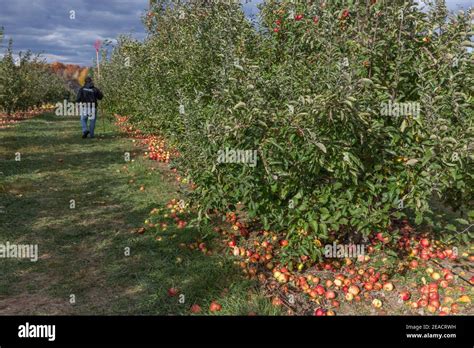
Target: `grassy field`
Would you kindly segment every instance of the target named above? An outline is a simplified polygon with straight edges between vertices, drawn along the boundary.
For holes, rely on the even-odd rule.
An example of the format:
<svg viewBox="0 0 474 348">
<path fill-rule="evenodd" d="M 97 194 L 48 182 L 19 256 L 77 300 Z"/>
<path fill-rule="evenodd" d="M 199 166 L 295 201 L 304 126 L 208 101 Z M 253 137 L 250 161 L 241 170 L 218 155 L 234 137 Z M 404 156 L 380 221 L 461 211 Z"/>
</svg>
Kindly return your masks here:
<svg viewBox="0 0 474 348">
<path fill-rule="evenodd" d="M 96 139 L 81 139 L 79 120 L 60 118 L 52 114 L 45 114 L 0 131 L 0 243 L 39 244 L 39 261 L 0 258 L 0 314 L 189 314 L 191 305 L 197 303 L 203 308 L 202 314 L 207 314 L 210 301 L 216 300 L 223 305 L 220 314 L 246 315 L 250 312 L 261 314 L 278 314 L 278 309 L 270 305 L 270 301 L 259 294 L 254 283 L 245 279 L 230 258 L 217 254 L 206 256 L 200 252 L 179 248 L 181 244 L 194 242 L 203 233 L 191 228 L 179 230 L 172 227 L 164 233 L 161 242 L 148 234 L 140 235 L 132 232 L 143 225 L 151 210 L 178 196 L 176 184 L 165 166 L 151 170 L 152 162 L 142 159 L 130 139 L 121 138 L 112 124 L 98 120 Z M 176 287 L 184 297 L 184 303 L 179 303 L 178 297 L 169 297 L 167 289 Z M 133 161 L 125 163 L 124 152 L 131 152 Z M 211 241 L 213 232 L 203 231 Z M 17 152 L 21 155 L 21 161 L 14 161 Z M 75 208 L 71 210 L 70 201 L 75 200 Z M 124 255 L 127 247 L 131 255 Z"/>
</svg>

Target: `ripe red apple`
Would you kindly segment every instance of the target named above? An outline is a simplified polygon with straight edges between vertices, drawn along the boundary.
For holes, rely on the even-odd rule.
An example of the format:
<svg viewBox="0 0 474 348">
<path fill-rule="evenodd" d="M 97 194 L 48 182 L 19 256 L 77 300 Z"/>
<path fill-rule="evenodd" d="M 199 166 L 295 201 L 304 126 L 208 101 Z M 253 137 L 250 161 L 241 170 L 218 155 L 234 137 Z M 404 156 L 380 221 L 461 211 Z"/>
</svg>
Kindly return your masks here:
<svg viewBox="0 0 474 348">
<path fill-rule="evenodd" d="M 432 300 L 430 301 L 430 305 L 434 306 L 437 310 L 440 306 L 440 302 L 436 299 L 437 300 Z"/>
<path fill-rule="evenodd" d="M 439 283 L 442 288 L 446 288 L 450 285 L 449 284 L 447 280 L 441 280 L 443 281 L 439 281 L 441 282 Z"/>
<path fill-rule="evenodd" d="M 357 296 L 360 292 L 360 291 L 359 287 L 355 285 L 351 285 L 348 289 L 348 293 L 350 293 L 355 296 Z"/>
<path fill-rule="evenodd" d="M 424 238 L 420 240 L 420 245 L 425 248 L 428 248 L 430 245 L 430 241 L 426 238 Z"/>
<path fill-rule="evenodd" d="M 336 297 L 336 293 L 335 292 L 330 290 L 331 291 L 327 291 L 325 295 L 325 297 L 329 300 L 334 299 Z"/>
<path fill-rule="evenodd" d="M 191 312 L 193 313 L 197 313 L 201 312 L 201 307 L 197 304 L 193 304 L 191 308 Z"/>
<path fill-rule="evenodd" d="M 408 301 L 411 297 L 411 296 L 410 292 L 406 291 L 401 291 L 399 295 L 400 299 L 404 301 Z"/>
<path fill-rule="evenodd" d="M 333 268 L 331 264 L 328 263 L 324 265 L 324 269 L 327 270 L 332 270 L 332 268 Z"/>
<path fill-rule="evenodd" d="M 410 263 L 410 268 L 412 269 L 416 269 L 418 266 L 418 261 L 414 260 L 411 260 Z"/>
<path fill-rule="evenodd" d="M 280 246 L 284 247 L 288 245 L 289 244 L 288 240 L 281 240 L 280 242 Z"/>
<path fill-rule="evenodd" d="M 344 9 L 341 15 L 341 18 L 339 19 L 345 19 L 349 17 L 350 15 L 350 13 L 348 9 Z"/>
<path fill-rule="evenodd" d="M 425 261 L 430 259 L 430 256 L 428 254 L 422 253 L 420 257 L 422 260 L 426 260 Z"/>
<path fill-rule="evenodd" d="M 169 290 L 168 288 L 168 295 L 171 297 L 173 297 L 177 295 L 178 293 L 178 289 L 174 288 L 170 288 Z"/>
<path fill-rule="evenodd" d="M 368 278 L 369 282 L 374 283 L 376 283 L 378 280 L 376 276 L 373 275 Z"/>
<path fill-rule="evenodd" d="M 428 305 L 428 301 L 424 299 L 420 299 L 418 302 L 418 307 L 426 307 Z"/>
<path fill-rule="evenodd" d="M 319 285 L 315 288 L 315 292 L 316 291 L 318 295 L 323 295 L 325 292 L 324 286 L 323 288 L 321 285 Z"/>
<path fill-rule="evenodd" d="M 317 308 L 315 311 L 315 316 L 324 316 L 326 315 L 326 311 L 325 310 L 321 308 Z"/>
<path fill-rule="evenodd" d="M 452 281 L 454 278 L 453 274 L 449 273 L 446 273 L 444 277 L 445 280 L 448 281 Z"/>
<path fill-rule="evenodd" d="M 212 301 L 210 305 L 209 311 L 210 310 L 212 312 L 216 312 L 221 310 L 222 308 L 222 306 L 218 303 L 216 301 Z"/>
</svg>

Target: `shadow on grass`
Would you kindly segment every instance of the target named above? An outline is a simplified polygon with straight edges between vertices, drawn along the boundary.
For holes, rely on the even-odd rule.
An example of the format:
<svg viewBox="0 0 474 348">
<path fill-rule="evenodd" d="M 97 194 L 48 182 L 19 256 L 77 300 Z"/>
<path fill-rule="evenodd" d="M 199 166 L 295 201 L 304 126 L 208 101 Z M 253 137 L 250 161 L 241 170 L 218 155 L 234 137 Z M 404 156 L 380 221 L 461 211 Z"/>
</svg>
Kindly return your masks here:
<svg viewBox="0 0 474 348">
<path fill-rule="evenodd" d="M 161 233 L 162 241 L 155 240 L 159 232 L 155 230 L 148 230 L 142 235 L 134 233 L 144 222 L 152 209 L 176 197 L 176 186 L 162 173 L 150 173 L 148 165 L 139 158 L 133 163 L 124 163 L 123 151 L 134 151 L 130 141 L 113 137 L 115 132 L 107 133 L 108 138 L 87 143 L 75 134 L 79 125 L 69 119 L 46 115 L 22 123 L 1 133 L 2 145 L 0 152 L 4 176 L 0 193 L 5 212 L 0 215 L 0 242 L 38 244 L 40 259 L 35 263 L 22 260 L 6 260 L 0 263 L 0 304 L 22 295 L 42 295 L 65 302 L 68 309 L 59 313 L 88 314 L 188 314 L 191 305 L 198 302 L 204 309 L 216 298 L 224 304 L 230 293 L 232 300 L 225 306 L 230 314 L 246 314 L 250 311 L 268 312 L 265 301 L 256 303 L 249 300 L 248 292 L 254 284 L 244 280 L 231 258 L 217 254 L 210 256 L 181 247 L 193 242 L 204 234 L 213 235 L 210 230 L 200 231 L 195 228 L 179 230 L 171 226 L 168 231 Z M 46 302 L 41 308 L 29 307 L 18 308 L 18 314 L 48 314 L 52 311 Z M 23 154 L 21 163 L 6 158 L 6 154 L 28 147 L 32 152 Z M 180 296 L 170 297 L 167 290 L 172 287 L 178 288 Z M 71 293 L 76 296 L 76 304 L 72 306 L 68 303 Z M 139 190 L 140 184 L 148 188 L 143 191 Z M 76 204 L 71 208 L 71 198 Z"/>
</svg>

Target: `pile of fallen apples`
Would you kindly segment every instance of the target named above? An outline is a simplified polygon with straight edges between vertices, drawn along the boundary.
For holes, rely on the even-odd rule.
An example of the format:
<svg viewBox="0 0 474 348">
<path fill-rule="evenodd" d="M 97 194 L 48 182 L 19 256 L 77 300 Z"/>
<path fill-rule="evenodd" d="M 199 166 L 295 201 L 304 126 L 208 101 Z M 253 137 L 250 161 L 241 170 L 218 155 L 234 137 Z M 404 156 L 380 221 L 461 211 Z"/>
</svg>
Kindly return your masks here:
<svg viewBox="0 0 474 348">
<path fill-rule="evenodd" d="M 188 223 L 185 219 L 187 218 L 189 213 L 188 208 L 188 204 L 185 204 L 183 200 L 172 199 L 168 202 L 164 208 L 155 208 L 151 210 L 149 218 L 144 221 L 145 228 L 153 229 L 155 228 L 159 231 L 166 231 L 170 225 L 175 224 L 178 229 L 184 229 Z"/>
<path fill-rule="evenodd" d="M 115 124 L 121 131 L 129 136 L 141 140 L 135 145 L 140 146 L 146 146 L 147 150 L 145 151 L 144 156 L 152 160 L 165 163 L 169 163 L 170 158 L 178 156 L 177 151 L 172 150 L 167 147 L 164 139 L 159 137 L 155 135 L 145 135 L 138 129 L 137 129 L 130 124 L 128 117 L 125 116 L 115 115 L 116 120 Z"/>
<path fill-rule="evenodd" d="M 17 123 L 24 120 L 33 118 L 51 110 L 51 109 L 55 107 L 48 106 L 44 106 L 44 107 L 32 109 L 27 111 L 16 112 L 10 115 L 2 114 L 0 112 L 0 129 L 8 128 Z"/>
<path fill-rule="evenodd" d="M 115 124 L 119 130 L 123 133 L 124 133 L 129 137 L 141 139 L 144 139 L 145 137 L 139 129 L 137 129 L 130 124 L 129 119 L 127 116 L 122 116 L 115 114 L 117 115 L 114 115 L 116 120 Z"/>
<path fill-rule="evenodd" d="M 456 274 L 447 266 L 441 268 L 437 262 L 430 266 L 430 260 L 436 261 L 455 262 L 459 260 L 468 264 L 474 261 L 474 255 L 465 252 L 458 256 L 457 248 L 443 246 L 440 242 L 431 240 L 425 235 L 417 235 L 406 220 L 401 222 L 401 236 L 397 241 L 388 234 L 377 232 L 370 236 L 366 255 L 360 255 L 355 259 L 329 259 L 319 263 L 311 263 L 306 255 L 301 256 L 297 265 L 283 265 L 277 261 L 281 252 L 289 245 L 288 241 L 280 238 L 278 234 L 268 231 L 252 232 L 250 239 L 248 228 L 240 221 L 235 213 L 229 212 L 226 217 L 231 226 L 231 232 L 219 231 L 228 237 L 227 245 L 233 255 L 240 258 L 240 265 L 249 278 L 255 278 L 266 284 L 276 295 L 273 299 L 273 304 L 279 306 L 286 303 L 291 309 L 296 294 L 305 294 L 303 301 L 315 303 L 316 307 L 313 312 L 316 316 L 327 315 L 336 315 L 336 310 L 343 304 L 368 302 L 374 310 L 381 309 L 386 301 L 394 311 L 399 304 L 406 303 L 408 309 L 415 309 L 420 314 L 428 313 L 442 315 L 459 313 L 459 305 L 464 306 L 467 311 L 471 310 L 470 304 L 474 282 L 474 276 L 466 280 L 466 275 Z M 394 261 L 384 252 L 388 249 L 397 251 L 398 256 Z M 421 272 L 424 268 L 427 276 Z"/>
<path fill-rule="evenodd" d="M 170 158 L 171 154 L 169 150 L 168 152 L 165 147 L 165 141 L 155 136 L 151 136 L 146 138 L 142 140 L 142 143 L 146 145 L 148 150 L 145 154 L 150 160 L 154 160 L 160 162 L 169 163 Z"/>
<path fill-rule="evenodd" d="M 384 232 L 374 232 L 367 240 L 366 253 L 355 258 L 332 258 L 314 264 L 307 255 L 301 255 L 296 263 L 281 264 L 281 256 L 290 243 L 278 233 L 264 230 L 253 231 L 236 212 L 226 212 L 225 217 L 227 224 L 217 226 L 213 229 L 222 236 L 230 253 L 237 258 L 236 262 L 250 279 L 258 279 L 272 298 L 272 303 L 277 306 L 286 305 L 292 314 L 309 314 L 307 310 L 298 310 L 297 308 L 312 308 L 311 313 L 318 316 L 333 315 L 344 306 L 366 304 L 365 312 L 375 314 L 386 314 L 381 309 L 399 310 L 400 304 L 406 304 L 400 314 L 427 314 L 450 315 L 460 313 L 462 308 L 467 313 L 472 312 L 471 299 L 473 293 L 474 277 L 463 271 L 457 273 L 451 269 L 455 263 L 463 262 L 470 266 L 474 260 L 474 256 L 469 250 L 460 255 L 456 247 L 446 246 L 439 241 L 432 240 L 427 233 L 417 233 L 407 220 L 397 221 Z M 170 224 L 176 224 L 178 229 L 186 228 L 190 212 L 189 207 L 176 199 L 172 199 L 164 208 L 156 208 L 151 211 L 150 218 L 145 221 L 146 228 L 156 228 L 165 231 Z M 128 134 L 141 137 L 148 146 L 148 158 L 167 163 L 174 154 L 166 149 L 165 141 L 154 136 L 143 137 L 140 132 L 128 125 L 126 117 L 118 117 L 120 128 Z M 188 246 L 194 250 L 199 250 L 208 255 L 213 254 L 201 240 Z M 187 184 L 178 174 L 175 167 L 174 172 L 178 181 Z M 394 236 L 394 229 L 399 229 L 399 237 Z M 210 312 L 220 310 L 215 304 Z M 351 313 L 349 308 L 341 313 Z M 321 247 L 323 242 L 315 240 Z M 337 241 L 334 236 L 330 243 Z M 197 313 L 196 307 L 190 311 Z"/>
</svg>

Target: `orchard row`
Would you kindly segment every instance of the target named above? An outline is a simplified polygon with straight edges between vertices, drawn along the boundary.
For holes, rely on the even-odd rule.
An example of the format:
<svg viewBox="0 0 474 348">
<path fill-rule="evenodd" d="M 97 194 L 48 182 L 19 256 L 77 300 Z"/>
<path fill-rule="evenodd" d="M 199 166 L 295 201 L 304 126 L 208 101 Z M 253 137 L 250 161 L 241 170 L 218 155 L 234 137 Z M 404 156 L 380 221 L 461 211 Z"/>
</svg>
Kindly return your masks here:
<svg viewBox="0 0 474 348">
<path fill-rule="evenodd" d="M 249 220 L 256 220 L 262 229 L 275 231 L 290 244 L 281 255 L 283 261 L 296 260 L 303 255 L 314 261 L 323 259 L 323 245 L 336 241 L 345 244 L 366 239 L 374 233 L 388 233 L 399 239 L 400 229 L 390 229 L 394 221 L 409 218 L 438 233 L 436 239 L 469 242 L 473 235 L 467 226 L 472 218 L 472 143 L 473 124 L 472 93 L 472 53 L 468 49 L 472 32 L 470 12 L 449 17 L 442 2 L 428 11 L 422 11 L 411 2 L 400 3 L 374 1 L 370 5 L 340 1 L 316 1 L 309 4 L 296 4 L 267 1 L 261 7 L 259 25 L 255 26 L 247 20 L 239 5 L 222 3 L 205 6 L 193 2 L 184 4 L 171 1 L 158 1 L 145 18 L 149 34 L 144 43 L 121 37 L 102 67 L 101 87 L 107 97 L 102 104 L 106 112 L 127 116 L 127 123 L 146 138 L 150 158 L 170 163 L 179 173 L 180 178 L 195 185 L 187 198 L 201 219 L 209 219 L 215 211 L 223 213 L 242 209 Z M 216 160 L 223 149 L 252 150 L 256 154 L 255 166 Z M 416 114 L 389 117 L 380 111 L 380 105 L 399 105 L 395 103 L 416 105 Z M 439 218 L 433 208 L 434 200 L 459 212 L 455 221 Z M 275 26 L 283 29 L 275 34 Z"/>
</svg>

